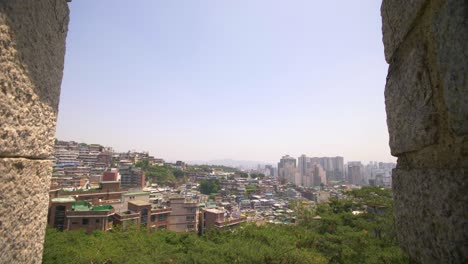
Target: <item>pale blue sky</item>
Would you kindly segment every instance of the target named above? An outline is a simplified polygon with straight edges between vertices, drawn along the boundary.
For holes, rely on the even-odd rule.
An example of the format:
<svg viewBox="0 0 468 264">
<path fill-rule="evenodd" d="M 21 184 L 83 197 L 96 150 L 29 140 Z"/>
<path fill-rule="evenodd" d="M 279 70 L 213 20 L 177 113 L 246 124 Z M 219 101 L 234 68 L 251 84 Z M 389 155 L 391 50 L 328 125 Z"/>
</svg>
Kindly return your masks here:
<svg viewBox="0 0 468 264">
<path fill-rule="evenodd" d="M 273 0 L 188 0 L 182 1 L 75 0 L 70 3 L 71 19 L 67 40 L 67 47 L 57 132 L 58 139 L 98 143 L 123 151 L 130 149 L 145 150 L 156 156 L 171 160 L 206 160 L 222 158 L 276 162 L 284 154 L 297 156 L 303 153 L 311 156 L 342 155 L 347 160 L 371 160 L 394 161 L 389 152 L 384 101 L 384 87 L 387 68 L 384 58 L 381 32 L 380 1 L 370 0 L 351 1 Z"/>
</svg>

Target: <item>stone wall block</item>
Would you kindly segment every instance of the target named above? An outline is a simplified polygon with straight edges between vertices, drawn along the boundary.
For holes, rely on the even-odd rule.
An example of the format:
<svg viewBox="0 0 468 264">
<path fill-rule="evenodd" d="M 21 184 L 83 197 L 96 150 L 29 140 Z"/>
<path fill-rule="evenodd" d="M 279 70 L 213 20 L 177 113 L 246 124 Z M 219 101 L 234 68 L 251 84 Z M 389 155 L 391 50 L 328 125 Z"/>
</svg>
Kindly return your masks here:
<svg viewBox="0 0 468 264">
<path fill-rule="evenodd" d="M 397 155 L 405 152 L 419 150 L 426 146 L 436 143 L 437 139 L 437 118 L 433 101 L 433 96 L 430 79 L 425 60 L 426 52 L 426 47 L 419 42 L 409 48 L 407 52 L 395 58 L 394 63 L 390 64 L 385 91 L 385 98 L 387 117 L 387 121 L 390 137 L 390 146 L 392 155 Z"/>
<path fill-rule="evenodd" d="M 47 1 L 43 0 L 2 0 L 0 4 L 0 126 L 0 157 L 21 157 L 46 158 L 52 154 L 61 83 L 63 71 L 65 48 L 65 40 L 67 31 L 69 10 L 66 1 L 62 0 Z"/>
<path fill-rule="evenodd" d="M 460 136 L 468 135 L 468 32 L 468 2 L 461 0 L 450 0 L 444 1 L 440 9 L 435 15 L 434 21 L 431 26 L 433 40 L 437 54 L 436 62 L 437 61 L 440 77 L 443 87 L 445 104 L 447 108 L 449 125 L 451 130 L 455 135 Z"/>
<path fill-rule="evenodd" d="M 41 263 L 46 224 L 48 203 L 48 193 L 51 174 L 51 161 L 46 161 L 32 160 L 21 158 L 5 158 L 0 160 L 0 244 L 2 248 L 0 251 L 0 263 Z"/>
<path fill-rule="evenodd" d="M 466 223 L 468 216 L 468 198 L 466 194 L 468 187 L 468 168 L 460 169 L 411 169 L 407 170 L 397 169 L 393 170 L 393 182 L 396 223 L 398 227 L 398 236 L 400 244 L 414 259 L 421 263 L 468 263 L 468 229 Z"/>
<path fill-rule="evenodd" d="M 390 63 L 394 53 L 412 27 L 414 22 L 423 10 L 427 0 L 383 0 L 381 7 L 381 12 L 383 24 L 382 28 L 385 56 L 387 62 Z"/>
</svg>

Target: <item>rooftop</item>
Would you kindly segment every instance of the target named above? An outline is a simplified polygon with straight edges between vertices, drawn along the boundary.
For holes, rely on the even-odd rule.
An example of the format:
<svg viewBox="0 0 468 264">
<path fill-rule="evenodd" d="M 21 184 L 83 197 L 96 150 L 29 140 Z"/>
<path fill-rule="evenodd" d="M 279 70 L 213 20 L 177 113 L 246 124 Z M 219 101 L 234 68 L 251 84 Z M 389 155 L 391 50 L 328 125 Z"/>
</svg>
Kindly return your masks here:
<svg viewBox="0 0 468 264">
<path fill-rule="evenodd" d="M 144 195 L 148 195 L 151 193 L 147 192 L 130 192 L 122 194 L 124 196 L 137 196 Z"/>
<path fill-rule="evenodd" d="M 215 208 L 216 206 L 216 204 L 214 203 L 206 203 L 206 208 Z"/>
<path fill-rule="evenodd" d="M 78 201 L 73 204 L 72 207 L 74 211 L 90 211 L 92 207 L 90 203 L 83 201 Z"/>
<path fill-rule="evenodd" d="M 107 205 L 93 206 L 89 203 L 85 201 L 76 201 L 72 206 L 73 210 L 76 211 L 109 211 L 113 209 L 114 208 L 110 205 Z"/>
<path fill-rule="evenodd" d="M 171 200 L 185 200 L 185 197 L 182 197 L 178 195 L 175 195 L 168 198 Z"/>
<path fill-rule="evenodd" d="M 62 203 L 73 202 L 77 201 L 72 197 L 61 197 L 57 198 L 53 198 L 52 201 L 53 202 Z"/>
<path fill-rule="evenodd" d="M 214 208 L 210 208 L 208 209 L 204 209 L 204 211 L 216 214 L 220 214 L 224 213 L 224 211 Z"/>
<path fill-rule="evenodd" d="M 150 203 L 143 201 L 137 200 L 133 200 L 135 201 L 131 201 L 127 202 L 135 205 L 138 206 L 146 206 L 151 205 Z"/>
<path fill-rule="evenodd" d="M 94 206 L 92 209 L 92 211 L 109 211 L 113 209 L 114 208 L 110 205 L 103 205 L 99 206 Z"/>
</svg>

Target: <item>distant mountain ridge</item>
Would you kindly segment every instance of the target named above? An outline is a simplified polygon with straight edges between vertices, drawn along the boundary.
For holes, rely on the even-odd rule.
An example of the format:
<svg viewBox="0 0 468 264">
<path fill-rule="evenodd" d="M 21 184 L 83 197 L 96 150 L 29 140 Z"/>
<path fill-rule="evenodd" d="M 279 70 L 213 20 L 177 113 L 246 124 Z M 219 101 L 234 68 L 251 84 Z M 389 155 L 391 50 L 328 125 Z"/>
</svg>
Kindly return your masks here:
<svg viewBox="0 0 468 264">
<path fill-rule="evenodd" d="M 272 163 L 268 163 L 263 161 L 255 161 L 243 160 L 223 159 L 217 159 L 215 160 L 207 160 L 209 161 L 197 160 L 187 161 L 188 164 L 210 165 L 221 165 L 231 167 L 240 167 L 244 168 L 255 169 L 260 165 L 263 167 L 264 165 L 271 164 L 272 166 Z"/>
</svg>

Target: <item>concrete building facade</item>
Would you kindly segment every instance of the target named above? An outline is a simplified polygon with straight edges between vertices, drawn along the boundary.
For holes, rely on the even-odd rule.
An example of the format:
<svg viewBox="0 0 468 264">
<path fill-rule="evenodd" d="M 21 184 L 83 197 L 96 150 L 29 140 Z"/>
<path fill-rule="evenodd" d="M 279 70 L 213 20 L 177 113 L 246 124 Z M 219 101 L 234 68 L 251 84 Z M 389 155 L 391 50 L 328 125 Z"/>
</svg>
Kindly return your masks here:
<svg viewBox="0 0 468 264">
<path fill-rule="evenodd" d="M 169 225 L 168 230 L 179 232 L 197 232 L 198 226 L 198 203 L 194 201 L 188 201 L 183 197 L 171 197 L 168 204 L 171 208 L 172 212 L 169 218 Z"/>
<path fill-rule="evenodd" d="M 287 182 L 294 183 L 296 182 L 296 175 L 297 171 L 296 164 L 296 159 L 288 155 L 281 157 L 279 164 L 278 162 L 278 178 Z"/>
</svg>

